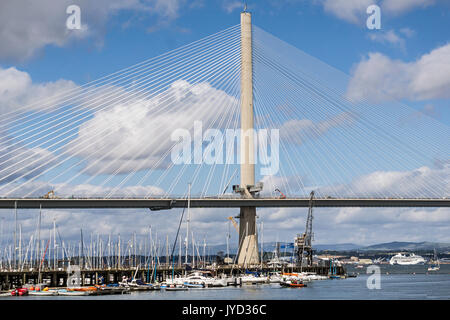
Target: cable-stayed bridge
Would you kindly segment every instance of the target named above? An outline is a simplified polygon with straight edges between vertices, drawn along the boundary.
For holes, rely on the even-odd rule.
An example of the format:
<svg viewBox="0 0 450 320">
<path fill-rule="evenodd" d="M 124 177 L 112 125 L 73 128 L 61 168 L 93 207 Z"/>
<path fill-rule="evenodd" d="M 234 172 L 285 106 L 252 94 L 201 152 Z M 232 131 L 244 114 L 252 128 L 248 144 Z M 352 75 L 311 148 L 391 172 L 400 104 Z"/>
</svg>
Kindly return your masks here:
<svg viewBox="0 0 450 320">
<path fill-rule="evenodd" d="M 254 226 L 256 207 L 309 207 L 309 192 L 315 191 L 314 207 L 358 206 L 363 207 L 448 207 L 450 191 L 450 130 L 447 126 L 405 105 L 359 79 L 352 78 L 251 24 L 251 14 L 243 11 L 240 24 L 80 86 L 74 85 L 69 90 L 49 92 L 47 99 L 9 109 L 0 108 L 0 208 L 149 208 L 153 210 L 192 207 L 218 207 L 241 208 L 240 238 L 247 239 L 246 248 L 256 246 Z M 246 261 L 258 258 L 250 254 Z"/>
</svg>

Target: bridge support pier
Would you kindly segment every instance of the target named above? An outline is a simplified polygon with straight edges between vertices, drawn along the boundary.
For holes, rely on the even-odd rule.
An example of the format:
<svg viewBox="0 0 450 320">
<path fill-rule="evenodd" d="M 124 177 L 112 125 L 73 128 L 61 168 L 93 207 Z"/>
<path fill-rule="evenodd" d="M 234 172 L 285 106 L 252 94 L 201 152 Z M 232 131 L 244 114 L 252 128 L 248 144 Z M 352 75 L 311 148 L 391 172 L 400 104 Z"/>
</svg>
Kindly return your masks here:
<svg viewBox="0 0 450 320">
<path fill-rule="evenodd" d="M 256 228 L 256 207 L 241 207 L 240 211 L 239 240 L 239 245 L 238 264 L 244 266 L 257 264 L 259 263 L 259 259 L 258 242 Z"/>
<path fill-rule="evenodd" d="M 240 170 L 241 182 L 240 186 L 243 197 L 252 198 L 253 194 L 249 189 L 255 186 L 255 159 L 254 136 L 253 88 L 252 51 L 252 35 L 251 14 L 245 11 L 241 13 L 241 115 L 241 156 L 241 163 Z M 258 264 L 259 260 L 256 229 L 256 207 L 240 207 L 239 253 L 237 261 L 239 265 L 245 265 Z"/>
</svg>

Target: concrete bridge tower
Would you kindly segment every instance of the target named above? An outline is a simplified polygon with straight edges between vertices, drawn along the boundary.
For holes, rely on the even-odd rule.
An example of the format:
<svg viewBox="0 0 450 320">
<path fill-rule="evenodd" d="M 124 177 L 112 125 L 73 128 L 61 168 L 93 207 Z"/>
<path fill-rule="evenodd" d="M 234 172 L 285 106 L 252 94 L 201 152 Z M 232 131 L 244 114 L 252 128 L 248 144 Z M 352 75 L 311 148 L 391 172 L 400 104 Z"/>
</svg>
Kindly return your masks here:
<svg viewBox="0 0 450 320">
<path fill-rule="evenodd" d="M 240 178 L 241 177 L 239 190 L 243 197 L 253 198 L 255 191 L 255 169 L 254 128 L 253 97 L 252 42 L 252 33 L 251 14 L 245 10 L 241 14 L 241 141 L 240 145 L 241 155 Z M 259 263 L 259 257 L 257 236 L 256 229 L 256 207 L 240 207 L 239 247 L 240 246 L 237 263 L 241 265 L 255 264 Z"/>
</svg>

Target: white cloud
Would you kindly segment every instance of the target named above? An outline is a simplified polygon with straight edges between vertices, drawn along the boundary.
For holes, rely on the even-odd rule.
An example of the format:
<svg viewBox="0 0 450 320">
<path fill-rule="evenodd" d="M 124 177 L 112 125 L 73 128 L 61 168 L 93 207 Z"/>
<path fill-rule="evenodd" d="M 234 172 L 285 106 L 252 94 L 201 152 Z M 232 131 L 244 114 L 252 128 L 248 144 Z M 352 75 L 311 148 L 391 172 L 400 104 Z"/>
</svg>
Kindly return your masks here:
<svg viewBox="0 0 450 320">
<path fill-rule="evenodd" d="M 382 5 L 382 10 L 386 10 L 387 12 L 395 14 L 400 14 L 405 13 L 415 8 L 420 7 L 424 8 L 435 4 L 437 2 L 434 0 L 383 0 Z"/>
<path fill-rule="evenodd" d="M 191 131 L 195 120 L 201 121 L 205 131 L 215 121 L 214 128 L 219 129 L 221 115 L 225 116 L 230 110 L 238 105 L 238 101 L 233 97 L 228 95 L 223 91 L 216 89 L 207 83 L 191 84 L 186 81 L 178 80 L 173 83 L 165 92 L 156 97 L 128 102 L 96 113 L 93 118 L 83 123 L 79 129 L 78 137 L 67 145 L 68 152 L 87 159 L 88 174 L 112 173 L 127 173 L 137 169 L 166 168 L 171 160 L 170 153 L 166 153 L 176 143 L 170 140 L 172 132 L 180 128 Z"/>
<path fill-rule="evenodd" d="M 298 195 L 304 187 L 305 182 L 305 178 L 298 176 L 281 176 L 270 175 L 264 176 L 261 180 L 263 183 L 263 189 L 260 196 L 267 197 L 277 197 L 281 196 L 280 192 L 274 190 L 279 189 L 284 195 L 288 197 L 294 195 Z"/>
<path fill-rule="evenodd" d="M 45 46 L 52 45 L 60 47 L 68 44 L 73 40 L 90 37 L 96 38 L 99 44 L 106 27 L 106 23 L 110 16 L 121 10 L 133 10 L 137 12 L 144 12 L 157 17 L 162 20 L 168 21 L 177 17 L 181 6 L 185 1 L 181 0 L 75 0 L 43 0 L 37 1 L 28 0 L 24 1 L 1 1 L 0 6 L 0 60 L 22 61 L 30 58 Z M 69 16 L 66 12 L 66 8 L 74 3 L 80 7 L 82 30 L 67 30 L 66 21 Z"/>
<path fill-rule="evenodd" d="M 405 36 L 409 38 L 413 37 L 416 33 L 415 31 L 410 28 L 406 27 L 400 29 L 400 33 L 404 34 Z"/>
<path fill-rule="evenodd" d="M 450 212 L 447 208 L 433 209 L 391 208 L 314 208 L 313 230 L 315 239 L 314 244 L 352 242 L 358 244 L 372 244 L 393 241 L 431 241 L 450 242 Z M 97 233 L 101 235 L 105 241 L 110 233 L 116 242 L 120 233 L 122 244 L 131 239 L 133 232 L 137 233 L 138 240 L 148 236 L 149 226 L 152 226 L 153 240 L 158 233 L 158 239 L 164 243 L 167 234 L 172 245 L 181 214 L 181 209 L 166 210 L 152 212 L 147 209 L 101 210 L 53 210 L 43 209 L 41 238 L 45 238 L 52 228 L 54 218 L 63 241 L 79 241 L 81 227 L 86 241 L 93 234 L 96 240 Z M 238 209 L 227 209 L 205 208 L 203 209 L 191 209 L 191 229 L 197 242 L 202 245 L 204 237 L 208 245 L 225 243 L 227 231 L 231 232 L 230 246 L 237 247 L 238 235 L 226 218 L 240 214 Z M 304 232 L 308 208 L 266 208 L 257 210 L 258 224 L 263 220 L 264 226 L 264 241 L 292 241 L 298 233 Z M 22 239 L 28 239 L 31 234 L 36 231 L 38 210 L 19 210 L 19 223 L 22 227 Z M 13 230 L 14 216 L 10 211 L 2 210 L 0 217 L 5 218 L 5 230 Z M 182 224 L 181 235 L 185 236 L 185 223 Z M 13 237 L 10 232 L 6 237 Z"/>
<path fill-rule="evenodd" d="M 379 225 L 399 223 L 446 223 L 450 222 L 450 211 L 446 208 L 427 209 L 421 208 L 380 208 L 376 214 L 367 214 L 367 208 L 343 208 L 335 210 L 338 212 L 333 219 L 335 223 L 342 224 L 350 224 L 357 225 L 362 224 Z"/>
<path fill-rule="evenodd" d="M 430 168 L 425 166 L 409 171 L 377 171 L 357 178 L 350 183 L 337 186 L 322 187 L 318 190 L 320 194 L 329 195 L 366 197 L 371 196 L 377 197 L 410 198 L 418 197 L 421 198 L 428 197 L 433 198 L 448 197 L 450 194 L 450 164 L 448 161 L 436 168 Z"/>
<path fill-rule="evenodd" d="M 163 196 L 164 190 L 158 187 L 149 185 L 141 186 L 125 186 L 118 188 L 114 186 L 102 186 L 84 183 L 85 184 L 52 183 L 38 180 L 34 180 L 22 184 L 18 181 L 12 183 L 4 186 L 0 186 L 0 197 L 12 190 L 16 190 L 8 196 L 21 197 L 41 197 L 51 190 L 54 190 L 56 196 L 62 198 L 68 198 L 72 197 L 79 198 L 103 198 L 109 195 L 109 197 L 122 197 L 126 196 L 131 197 L 144 197 L 150 195 L 153 197 Z"/>
<path fill-rule="evenodd" d="M 397 99 L 421 100 L 430 99 L 441 99 L 450 98 L 450 43 L 434 50 L 429 53 L 422 56 L 416 61 L 407 63 L 399 60 L 393 60 L 386 56 L 380 53 L 369 53 L 368 57 L 360 62 L 355 68 L 347 90 L 347 97 L 356 102 L 366 99 L 378 101 Z"/>
<path fill-rule="evenodd" d="M 223 0 L 222 6 L 227 13 L 230 13 L 237 9 L 243 9 L 243 2 L 241 1 L 235 1 L 225 0 L 224 2 Z"/>
<path fill-rule="evenodd" d="M 0 68 L 0 113 L 5 114 L 12 112 L 16 112 L 27 111 L 31 109 L 42 110 L 53 105 L 51 104 L 57 102 L 56 97 L 57 96 L 64 92 L 73 90 L 77 88 L 77 85 L 71 81 L 61 79 L 54 82 L 49 82 L 38 84 L 33 83 L 30 75 L 26 72 L 18 70 L 14 66 L 6 69 Z"/>
<path fill-rule="evenodd" d="M 397 46 L 404 47 L 405 43 L 405 39 L 404 39 L 400 36 L 393 30 L 388 30 L 390 31 L 382 32 L 377 32 L 369 33 L 368 35 L 371 40 L 374 41 L 382 43 L 388 43 Z"/>
<path fill-rule="evenodd" d="M 374 4 L 374 0 L 324 0 L 322 4 L 326 12 L 331 13 L 337 17 L 346 21 L 357 24 L 365 20 L 367 7 Z"/>
<path fill-rule="evenodd" d="M 375 4 L 379 5 L 381 8 L 382 18 L 385 13 L 392 15 L 398 15 L 406 13 L 418 7 L 424 8 L 435 4 L 436 0 L 319 0 L 314 3 L 318 3 L 322 5 L 325 11 L 334 15 L 339 18 L 348 22 L 365 26 L 365 22 L 368 16 L 366 12 L 368 6 Z"/>
<path fill-rule="evenodd" d="M 352 124 L 354 120 L 355 116 L 348 112 L 344 112 L 325 120 L 316 123 L 309 119 L 294 119 L 286 121 L 280 128 L 280 138 L 283 140 L 289 141 L 299 145 L 304 143 L 305 140 L 314 139 L 319 137 L 325 134 L 330 130 L 334 128 Z"/>
<path fill-rule="evenodd" d="M 27 148 L 22 146 L 9 137 L 4 132 L 0 132 L 0 186 L 17 178 L 24 179 L 29 179 L 39 174 L 53 164 L 54 158 L 52 153 L 45 149 L 37 147 Z"/>
</svg>

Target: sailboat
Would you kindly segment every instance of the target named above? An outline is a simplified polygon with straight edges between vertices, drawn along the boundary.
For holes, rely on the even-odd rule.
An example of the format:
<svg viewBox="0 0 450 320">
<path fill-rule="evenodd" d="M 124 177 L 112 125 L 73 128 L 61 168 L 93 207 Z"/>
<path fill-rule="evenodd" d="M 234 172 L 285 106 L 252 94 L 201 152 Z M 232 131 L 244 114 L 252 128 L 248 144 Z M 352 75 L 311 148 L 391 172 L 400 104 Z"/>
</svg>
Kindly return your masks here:
<svg viewBox="0 0 450 320">
<path fill-rule="evenodd" d="M 167 279 L 164 287 L 166 291 L 185 291 L 189 289 L 184 283 L 185 282 L 178 284 L 176 281 L 174 273 L 174 252 L 179 234 L 180 228 L 183 220 L 184 212 L 186 207 L 183 209 L 175 240 L 172 250 L 171 259 L 172 257 L 172 276 L 171 280 Z M 188 243 L 189 233 L 189 222 L 190 199 L 191 185 L 190 182 L 188 185 L 188 189 L 187 214 L 188 215 L 187 220 L 187 226 L 186 243 Z M 187 256 L 188 244 L 186 244 L 186 267 L 187 265 Z"/>
<path fill-rule="evenodd" d="M 438 271 L 440 270 L 440 266 L 439 259 L 437 257 L 436 249 L 434 249 L 434 256 L 432 262 L 433 260 L 433 263 L 429 266 L 427 270 L 430 271 Z M 435 262 L 437 262 L 437 265 L 434 263 Z"/>
</svg>

